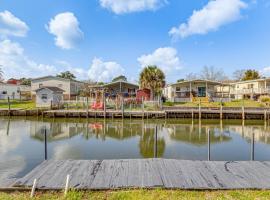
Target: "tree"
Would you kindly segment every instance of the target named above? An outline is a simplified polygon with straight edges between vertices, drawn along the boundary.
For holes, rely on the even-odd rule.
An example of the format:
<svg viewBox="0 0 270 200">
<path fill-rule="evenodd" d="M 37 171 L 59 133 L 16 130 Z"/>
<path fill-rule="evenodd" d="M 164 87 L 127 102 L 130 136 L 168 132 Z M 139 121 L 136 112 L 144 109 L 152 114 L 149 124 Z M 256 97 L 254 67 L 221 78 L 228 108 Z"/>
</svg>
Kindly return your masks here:
<svg viewBox="0 0 270 200">
<path fill-rule="evenodd" d="M 212 66 L 210 67 L 206 66 L 205 65 L 203 69 L 202 69 L 200 77 L 203 79 L 215 81 L 221 81 L 226 79 L 227 78 L 223 70 L 222 69 L 218 69 Z"/>
<path fill-rule="evenodd" d="M 20 79 L 21 85 L 24 85 L 31 86 L 31 79 L 29 78 L 22 78 Z"/>
<path fill-rule="evenodd" d="M 190 73 L 186 75 L 186 80 L 194 80 L 198 79 L 198 75 L 194 73 Z"/>
<path fill-rule="evenodd" d="M 253 80 L 261 78 L 261 77 L 258 71 L 249 69 L 250 70 L 246 70 L 243 77 L 242 76 L 242 81 L 251 80 Z"/>
<path fill-rule="evenodd" d="M 123 75 L 119 75 L 121 76 L 118 76 L 112 79 L 112 82 L 122 81 L 126 82 L 127 80 L 127 78 Z"/>
<path fill-rule="evenodd" d="M 145 88 L 150 89 L 151 93 L 151 99 L 154 99 L 155 95 L 161 94 L 162 90 L 163 87 L 164 89 L 165 83 L 165 75 L 161 69 L 160 69 L 156 66 L 148 66 L 144 68 L 140 74 L 140 81 L 139 79 L 140 86 L 141 88 Z"/>
<path fill-rule="evenodd" d="M 177 82 L 181 82 L 185 81 L 185 79 L 178 79 Z"/>
<path fill-rule="evenodd" d="M 3 81 L 3 77 L 4 73 L 2 70 L 2 68 L 0 68 L 0 81 Z"/>
<path fill-rule="evenodd" d="M 246 71 L 247 70 L 236 70 L 233 74 L 234 79 L 238 81 L 242 80 L 242 78 L 243 78 Z"/>
<path fill-rule="evenodd" d="M 58 77 L 72 80 L 76 79 L 76 76 L 72 73 L 69 71 L 64 71 L 66 72 L 62 72 L 56 76 Z"/>
</svg>

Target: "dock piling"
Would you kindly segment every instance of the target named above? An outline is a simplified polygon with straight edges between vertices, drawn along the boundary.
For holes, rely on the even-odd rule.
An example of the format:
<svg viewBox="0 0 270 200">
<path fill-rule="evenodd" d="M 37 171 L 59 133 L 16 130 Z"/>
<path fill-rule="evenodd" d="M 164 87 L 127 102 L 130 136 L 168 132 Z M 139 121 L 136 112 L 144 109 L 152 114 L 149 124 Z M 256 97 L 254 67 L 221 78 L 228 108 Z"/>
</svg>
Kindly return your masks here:
<svg viewBox="0 0 270 200">
<path fill-rule="evenodd" d="M 34 196 L 37 184 L 37 179 L 34 179 L 34 180 L 31 192 L 30 197 L 31 198 L 35 197 Z"/>
<path fill-rule="evenodd" d="M 254 138 L 254 132 L 252 133 L 251 142 L 251 161 L 254 161 L 254 157 L 255 153 L 254 152 L 255 145 L 254 141 L 255 143 Z"/>
<path fill-rule="evenodd" d="M 69 173 L 66 178 L 66 182 L 64 194 L 66 197 L 69 187 L 70 177 Z"/>
<path fill-rule="evenodd" d="M 207 130 L 208 144 L 208 161 L 211 161 L 211 149 L 210 146 L 211 148 L 210 144 L 211 142 L 210 135 L 210 129 Z"/>
</svg>

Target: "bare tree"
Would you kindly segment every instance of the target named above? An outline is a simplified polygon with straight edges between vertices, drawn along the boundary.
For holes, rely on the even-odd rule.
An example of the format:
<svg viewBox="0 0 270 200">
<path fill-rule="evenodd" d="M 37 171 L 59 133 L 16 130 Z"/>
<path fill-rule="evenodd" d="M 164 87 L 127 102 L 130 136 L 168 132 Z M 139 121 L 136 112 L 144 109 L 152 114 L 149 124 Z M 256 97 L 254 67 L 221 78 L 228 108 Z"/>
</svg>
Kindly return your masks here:
<svg viewBox="0 0 270 200">
<path fill-rule="evenodd" d="M 194 80 L 198 79 L 198 75 L 194 73 L 189 73 L 188 75 L 187 73 L 185 80 Z"/>
<path fill-rule="evenodd" d="M 238 81 L 242 80 L 243 76 L 244 77 L 246 70 L 242 70 L 244 69 L 240 70 L 236 70 L 233 74 L 234 79 Z"/>
<path fill-rule="evenodd" d="M 203 79 L 217 81 L 222 81 L 226 79 L 227 79 L 227 78 L 223 70 L 221 69 L 216 68 L 212 66 L 208 67 L 209 66 L 204 66 L 201 72 L 200 77 Z"/>
</svg>

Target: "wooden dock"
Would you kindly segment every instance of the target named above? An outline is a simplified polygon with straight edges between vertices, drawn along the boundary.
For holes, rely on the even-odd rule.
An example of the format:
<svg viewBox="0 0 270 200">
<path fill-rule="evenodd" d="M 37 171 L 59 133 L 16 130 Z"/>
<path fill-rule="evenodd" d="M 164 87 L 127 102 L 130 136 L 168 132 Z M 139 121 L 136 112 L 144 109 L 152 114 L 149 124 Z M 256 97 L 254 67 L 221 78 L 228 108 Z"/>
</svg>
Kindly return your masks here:
<svg viewBox="0 0 270 200">
<path fill-rule="evenodd" d="M 143 188 L 191 189 L 270 189 L 270 162 L 246 161 L 233 162 L 217 161 L 192 161 L 168 159 L 129 159 L 127 160 L 48 160 L 42 163 L 24 177 L 17 180 L 13 187 L 19 187 L 28 188 L 32 186 L 34 179 L 37 179 L 37 188 L 42 189 L 64 189 L 67 175 L 70 175 L 70 188 L 99 190 L 106 189 Z"/>
</svg>

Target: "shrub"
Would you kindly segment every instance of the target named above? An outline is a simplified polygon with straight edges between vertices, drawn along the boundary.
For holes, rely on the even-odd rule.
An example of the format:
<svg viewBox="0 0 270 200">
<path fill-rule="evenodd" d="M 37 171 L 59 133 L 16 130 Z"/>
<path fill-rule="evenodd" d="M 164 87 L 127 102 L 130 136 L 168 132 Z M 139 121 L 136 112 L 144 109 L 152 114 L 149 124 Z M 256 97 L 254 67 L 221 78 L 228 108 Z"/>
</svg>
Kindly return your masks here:
<svg viewBox="0 0 270 200">
<path fill-rule="evenodd" d="M 263 103 L 270 103 L 270 96 L 264 95 L 265 96 L 260 96 L 259 101 Z"/>
</svg>

